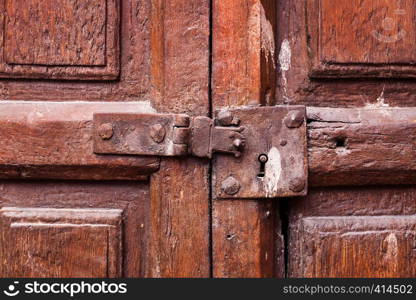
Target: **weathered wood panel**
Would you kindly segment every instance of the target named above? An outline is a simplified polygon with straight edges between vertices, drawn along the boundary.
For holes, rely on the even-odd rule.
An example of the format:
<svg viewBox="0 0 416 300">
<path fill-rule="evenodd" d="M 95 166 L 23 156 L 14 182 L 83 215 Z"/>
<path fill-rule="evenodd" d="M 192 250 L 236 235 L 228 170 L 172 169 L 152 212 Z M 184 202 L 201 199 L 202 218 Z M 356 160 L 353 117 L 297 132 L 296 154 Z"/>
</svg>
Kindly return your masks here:
<svg viewBox="0 0 416 300">
<path fill-rule="evenodd" d="M 311 191 L 307 197 L 294 199 L 290 201 L 289 218 L 289 243 L 287 247 L 289 268 L 288 273 L 289 277 L 414 277 L 416 273 L 415 262 L 414 242 L 416 233 L 415 202 L 416 190 L 411 187 L 378 187 L 317 189 Z"/>
<path fill-rule="evenodd" d="M 335 1 L 325 0 L 326 20 L 322 27 L 327 32 L 326 38 L 320 42 L 327 47 L 326 59 L 338 60 L 338 63 L 322 63 L 321 53 L 317 51 L 319 44 L 319 4 L 321 0 L 298 1 L 294 0 L 278 0 L 279 24 L 277 48 L 279 54 L 277 99 L 279 103 L 302 104 L 309 106 L 332 107 L 360 107 L 378 103 L 392 106 L 415 106 L 416 86 L 412 80 L 402 79 L 415 76 L 413 37 L 416 33 L 416 29 L 413 23 L 415 12 L 412 0 L 393 0 Z M 383 43 L 374 38 L 373 31 L 392 37 L 402 30 L 406 31 L 406 37 L 393 43 Z M 313 76 L 313 72 L 320 72 L 319 76 L 328 77 L 335 80 Z M 345 64 L 349 60 L 359 62 Z M 337 48 L 334 44 L 339 43 Z"/>
<path fill-rule="evenodd" d="M 55 1 L 32 0 L 28 1 L 20 0 L 6 0 L 1 2 L 0 9 L 4 12 L 2 16 L 5 27 L 0 31 L 0 39 L 4 44 L 2 59 L 0 63 L 0 77 L 7 78 L 36 78 L 59 79 L 98 79 L 102 80 L 117 79 L 119 72 L 119 0 L 82 1 L 76 0 L 62 0 L 57 6 Z"/>
<path fill-rule="evenodd" d="M 0 125 L 2 129 L 0 133 L 0 178 L 33 178 L 111 180 L 138 180 L 147 178 L 146 174 L 150 174 L 158 169 L 160 159 L 152 157 L 135 157 L 98 155 L 94 154 L 92 141 L 93 133 L 93 112 L 151 112 L 152 110 L 147 103 L 126 103 L 122 104 L 97 102 L 93 103 L 71 102 L 62 103 L 54 102 L 1 102 L 0 107 Z"/>
<path fill-rule="evenodd" d="M 276 1 L 262 0 L 226 1 L 216 0 L 213 3 L 213 84 L 212 89 L 215 105 L 227 106 L 234 105 L 245 105 L 251 103 L 261 103 L 267 105 L 275 104 L 276 70 L 275 36 L 276 24 Z"/>
<path fill-rule="evenodd" d="M 322 108 L 308 108 L 308 143 L 310 184 L 314 186 L 349 185 L 402 184 L 414 184 L 416 180 L 416 109 L 406 108 L 350 109 Z"/>
<path fill-rule="evenodd" d="M 22 79 L 14 80 L 0 80 L 0 100 L 62 101 L 115 101 L 119 102 L 128 101 L 142 101 L 151 99 L 151 92 L 153 88 L 150 82 L 150 67 L 151 63 L 150 52 L 150 30 L 151 22 L 149 22 L 151 0 L 106 0 L 109 6 L 108 13 L 112 14 L 110 7 L 118 2 L 122 4 L 119 8 L 119 26 L 112 26 L 111 31 L 107 31 L 107 37 L 106 44 L 110 43 L 109 36 L 112 32 L 118 35 L 114 37 L 119 40 L 120 48 L 115 57 L 120 65 L 118 74 L 114 80 L 46 80 L 54 76 L 61 76 L 64 71 L 76 69 L 73 73 L 74 77 L 81 77 L 81 69 L 99 69 L 103 67 L 91 67 L 87 68 L 79 67 L 57 67 L 41 80 Z M 34 68 L 42 73 L 46 70 L 46 66 L 33 67 L 28 65 L 23 66 L 13 65 L 13 69 L 22 73 L 22 68 Z M 115 19 L 115 15 L 108 15 L 107 24 Z M 0 21 L 4 21 L 4 14 L 0 14 Z M 5 1 L 0 1 L 0 7 L 4 7 Z M 96 2 L 94 1 L 77 1 L 81 2 Z M 60 9 L 57 4 L 55 10 Z M 86 70 L 84 75 L 90 74 Z M 106 79 L 106 77 L 98 78 L 95 79 Z M 0 38 L 0 43 L 4 40 Z M 4 55 L 0 55 L 1 60 Z M 3 52 L 3 47 L 0 52 Z"/>
<path fill-rule="evenodd" d="M 103 182 L 99 183 L 54 181 L 7 181 L 0 182 L 0 207 L 4 208 L 1 215 L 1 256 L 7 258 L 8 263 L 1 265 L 1 275 L 9 277 L 43 276 L 64 277 L 84 276 L 117 277 L 136 277 L 143 276 L 145 271 L 146 245 L 146 238 L 148 230 L 148 215 L 149 193 L 147 184 L 138 182 L 125 183 L 119 182 Z M 32 260 L 25 260 L 31 254 Z"/>
<path fill-rule="evenodd" d="M 413 41 L 416 35 L 416 29 L 413 23 L 415 12 L 412 0 L 400 1 L 376 0 L 356 1 L 340 0 L 336 5 L 330 0 L 313 0 L 308 2 L 308 26 L 310 37 L 309 44 L 311 48 L 313 59 L 313 66 L 310 74 L 315 77 L 361 77 L 365 76 L 378 77 L 416 77 L 416 70 L 413 66 L 416 60 L 415 51 L 408 51 L 414 46 Z"/>
<path fill-rule="evenodd" d="M 5 207 L 0 210 L 0 220 L 1 242 L 0 253 L 1 261 L 6 262 L 0 265 L 0 277 L 73 277 L 77 278 L 84 277 L 108 277 L 112 278 L 121 276 L 122 251 L 121 247 L 122 237 L 121 227 L 122 215 L 122 210 L 74 209 L 25 208 L 15 208 Z"/>
<path fill-rule="evenodd" d="M 5 47 L 5 62 L 11 64 L 61 65 L 75 65 L 100 66 L 105 65 L 105 40 L 106 34 L 105 30 L 106 22 L 106 0 L 93 1 L 82 1 L 66 0 L 60 1 L 58 7 L 55 1 L 23 0 L 6 0 Z"/>
<path fill-rule="evenodd" d="M 213 234 L 213 272 L 215 277 L 224 278 L 250 278 L 282 276 L 284 268 L 284 244 L 283 237 L 279 232 L 281 225 L 278 202 L 274 201 L 215 200 L 213 208 L 213 222 L 212 226 Z"/>
<path fill-rule="evenodd" d="M 208 161 L 197 159 L 162 159 L 160 171 L 152 175 L 150 185 L 151 192 L 150 213 L 150 231 L 147 245 L 148 249 L 148 262 L 145 276 L 150 277 L 210 277 L 209 198 L 209 188 Z M 209 111 L 208 89 L 209 81 L 209 35 L 210 29 L 209 18 L 209 0 L 188 1 L 184 0 L 153 0 L 151 11 L 151 31 L 152 83 L 154 87 L 153 102 L 158 112 L 185 113 L 192 115 L 208 115 Z"/>
</svg>

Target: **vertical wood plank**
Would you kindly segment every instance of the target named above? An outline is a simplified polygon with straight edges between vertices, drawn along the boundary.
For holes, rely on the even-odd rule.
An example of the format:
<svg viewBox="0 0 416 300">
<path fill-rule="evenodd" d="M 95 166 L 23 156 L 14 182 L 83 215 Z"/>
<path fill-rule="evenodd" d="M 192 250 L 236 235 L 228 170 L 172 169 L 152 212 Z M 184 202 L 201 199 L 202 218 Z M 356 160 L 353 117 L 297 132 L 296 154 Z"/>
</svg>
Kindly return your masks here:
<svg viewBox="0 0 416 300">
<path fill-rule="evenodd" d="M 160 170 L 151 177 L 150 231 L 148 239 L 148 259 L 146 271 L 146 277 L 210 277 L 209 230 L 209 190 L 208 161 L 180 158 L 182 159 L 167 159 L 162 161 Z M 151 53 L 152 61 L 152 74 L 154 105 L 159 112 L 184 113 L 192 115 L 208 115 L 209 106 L 208 97 L 209 71 L 209 0 L 188 1 L 184 0 L 153 0 L 152 5 Z"/>
<path fill-rule="evenodd" d="M 275 103 L 275 40 L 276 20 L 276 1 L 268 0 L 244 0 L 240 1 L 224 0 L 213 0 L 213 71 L 212 76 L 213 108 L 217 109 L 225 106 L 235 106 L 253 104 L 271 105 Z M 213 200 L 213 223 L 212 229 L 213 249 L 213 277 L 264 277 L 283 276 L 284 272 L 283 261 L 283 239 L 280 228 L 279 208 L 272 200 Z"/>
<path fill-rule="evenodd" d="M 284 268 L 283 253 L 283 236 L 279 233 L 281 224 L 280 221 L 278 202 L 258 200 L 260 201 L 228 200 L 218 200 L 213 202 L 213 271 L 214 277 L 227 278 L 254 278 L 282 276 Z"/>
<path fill-rule="evenodd" d="M 266 0 L 245 0 L 239 1 L 225 0 L 213 0 L 213 83 L 212 87 L 214 106 L 222 106 L 256 104 L 271 105 L 275 103 L 276 71 L 275 50 L 276 8 L 276 1 Z"/>
</svg>

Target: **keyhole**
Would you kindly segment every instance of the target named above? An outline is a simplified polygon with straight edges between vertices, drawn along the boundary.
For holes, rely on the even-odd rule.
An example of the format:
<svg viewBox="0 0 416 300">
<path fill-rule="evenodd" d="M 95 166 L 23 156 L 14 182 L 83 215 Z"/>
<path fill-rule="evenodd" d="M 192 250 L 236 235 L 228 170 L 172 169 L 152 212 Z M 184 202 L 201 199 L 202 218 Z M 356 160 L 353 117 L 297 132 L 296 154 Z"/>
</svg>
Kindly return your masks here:
<svg viewBox="0 0 416 300">
<path fill-rule="evenodd" d="M 260 169 L 258 175 L 258 177 L 263 178 L 265 175 L 265 167 L 268 160 L 268 156 L 265 154 L 260 154 L 258 158 L 258 160 L 260 163 Z"/>
</svg>

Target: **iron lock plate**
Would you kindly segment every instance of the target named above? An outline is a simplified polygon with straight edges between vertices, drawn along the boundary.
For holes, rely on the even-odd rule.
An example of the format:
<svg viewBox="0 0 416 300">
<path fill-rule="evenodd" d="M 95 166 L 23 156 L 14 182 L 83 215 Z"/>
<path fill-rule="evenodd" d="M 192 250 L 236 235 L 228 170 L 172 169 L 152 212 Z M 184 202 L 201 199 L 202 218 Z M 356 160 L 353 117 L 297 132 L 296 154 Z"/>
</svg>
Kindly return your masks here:
<svg viewBox="0 0 416 300">
<path fill-rule="evenodd" d="M 306 109 L 302 106 L 277 106 L 275 107 L 254 107 L 227 109 L 234 117 L 239 119 L 241 126 L 245 128 L 242 133 L 245 138 L 245 148 L 241 156 L 237 158 L 229 156 L 220 155 L 214 156 L 213 167 L 213 180 L 214 194 L 217 199 L 250 199 L 284 197 L 303 196 L 307 194 L 308 175 L 306 125 Z"/>
<path fill-rule="evenodd" d="M 216 199 L 251 199 L 302 196 L 307 194 L 307 173 L 306 110 L 304 106 L 276 106 L 272 107 L 243 107 L 224 110 L 216 113 L 215 120 L 204 116 L 194 117 L 178 114 L 94 113 L 94 132 L 93 137 L 94 153 L 99 154 L 126 155 L 179 156 L 191 155 L 204 158 L 213 159 L 213 188 Z"/>
</svg>

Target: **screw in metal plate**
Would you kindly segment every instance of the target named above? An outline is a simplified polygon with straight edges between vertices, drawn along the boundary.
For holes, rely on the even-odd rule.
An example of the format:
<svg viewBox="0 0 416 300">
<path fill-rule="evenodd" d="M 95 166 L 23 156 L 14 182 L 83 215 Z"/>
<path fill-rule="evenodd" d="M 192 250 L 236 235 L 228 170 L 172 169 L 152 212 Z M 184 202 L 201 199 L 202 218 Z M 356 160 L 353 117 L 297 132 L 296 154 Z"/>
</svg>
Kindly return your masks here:
<svg viewBox="0 0 416 300">
<path fill-rule="evenodd" d="M 230 111 L 221 111 L 218 113 L 217 120 L 218 124 L 221 126 L 237 126 L 240 124 L 240 120 L 236 117 L 234 117 Z"/>
<path fill-rule="evenodd" d="M 243 145 L 243 141 L 240 139 L 235 139 L 233 142 L 234 147 L 238 149 L 240 149 Z"/>
<path fill-rule="evenodd" d="M 99 136 L 104 140 L 108 140 L 111 139 L 114 133 L 113 126 L 111 123 L 104 123 L 99 126 L 98 131 Z"/>
<path fill-rule="evenodd" d="M 289 185 L 290 190 L 296 193 L 298 193 L 304 190 L 306 183 L 305 185 L 305 180 L 302 178 L 295 178 L 290 180 Z"/>
<path fill-rule="evenodd" d="M 290 128 L 298 128 L 303 124 L 304 120 L 304 114 L 299 111 L 290 111 L 286 117 L 284 121 L 287 127 Z"/>
<path fill-rule="evenodd" d="M 238 180 L 231 176 L 230 176 L 222 182 L 222 186 L 221 187 L 224 193 L 225 193 L 228 195 L 234 195 L 238 193 L 241 187 L 241 186 Z"/>
<path fill-rule="evenodd" d="M 157 143 L 162 143 L 164 140 L 166 135 L 166 131 L 163 125 L 159 124 L 155 124 L 150 127 L 150 135 L 153 141 Z"/>
<path fill-rule="evenodd" d="M 221 111 L 218 113 L 217 120 L 219 124 L 219 125 L 224 126 L 230 126 L 233 120 L 233 116 L 232 116 L 231 112 L 227 111 Z"/>
</svg>

